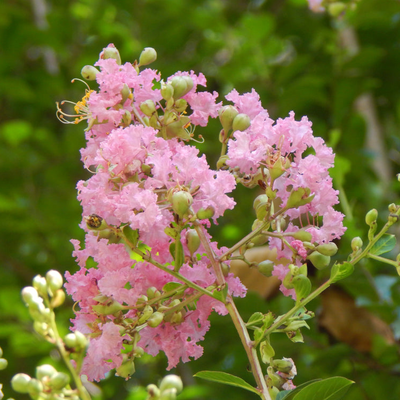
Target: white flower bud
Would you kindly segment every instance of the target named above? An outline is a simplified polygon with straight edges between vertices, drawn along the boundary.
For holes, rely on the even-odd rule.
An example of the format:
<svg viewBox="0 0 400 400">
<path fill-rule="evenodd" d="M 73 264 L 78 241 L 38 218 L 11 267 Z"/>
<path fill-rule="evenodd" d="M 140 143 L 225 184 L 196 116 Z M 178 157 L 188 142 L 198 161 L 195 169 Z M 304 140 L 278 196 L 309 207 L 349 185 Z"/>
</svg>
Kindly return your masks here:
<svg viewBox="0 0 400 400">
<path fill-rule="evenodd" d="M 49 270 L 46 274 L 46 280 L 49 287 L 53 293 L 55 292 L 62 287 L 63 283 L 63 280 L 62 276 L 58 271 L 54 270 Z"/>
</svg>

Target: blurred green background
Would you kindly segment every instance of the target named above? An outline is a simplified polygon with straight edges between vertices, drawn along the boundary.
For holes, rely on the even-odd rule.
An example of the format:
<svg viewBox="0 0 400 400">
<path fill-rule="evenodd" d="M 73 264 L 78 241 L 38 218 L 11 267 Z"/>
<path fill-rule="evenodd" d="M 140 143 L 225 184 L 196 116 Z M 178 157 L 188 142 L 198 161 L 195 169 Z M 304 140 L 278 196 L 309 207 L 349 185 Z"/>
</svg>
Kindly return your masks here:
<svg viewBox="0 0 400 400">
<path fill-rule="evenodd" d="M 145 46 L 155 47 L 159 58 L 151 67 L 158 69 L 165 78 L 179 69 L 205 73 L 208 80 L 208 90 L 220 92 L 220 99 L 234 87 L 241 93 L 256 89 L 272 118 L 285 117 L 293 109 L 299 119 L 306 114 L 312 122 L 315 134 L 324 138 L 337 152 L 334 186 L 341 191 L 341 211 L 346 213 L 347 233 L 340 243 L 339 260 L 347 256 L 351 237 L 360 236 L 366 241 L 365 213 L 373 207 L 379 210 L 382 224 L 387 216 L 387 205 L 392 202 L 399 203 L 400 186 L 395 176 L 400 170 L 400 2 L 396 0 L 360 0 L 357 10 L 340 19 L 310 12 L 305 0 L 117 0 L 11 0 L 0 2 L 0 172 L 0 342 L 10 366 L 0 374 L 5 397 L 23 398 L 10 390 L 8 383 L 14 373 L 23 372 L 33 375 L 37 363 L 51 363 L 62 369 L 57 353 L 33 333 L 31 320 L 20 299 L 20 288 L 30 284 L 33 276 L 51 269 L 74 272 L 77 268 L 71 254 L 70 238 L 82 239 L 80 206 L 76 199 L 75 182 L 88 177 L 80 162 L 79 149 L 84 146 L 83 125 L 61 125 L 55 115 L 55 102 L 65 99 L 77 101 L 83 96 L 83 84 L 69 82 L 79 76 L 82 66 L 96 62 L 99 52 L 109 43 L 115 43 L 124 61 L 134 61 Z M 285 338 L 276 337 L 274 342 L 278 355 L 294 358 L 298 368 L 297 385 L 310 379 L 341 375 L 357 381 L 345 399 L 363 400 L 400 399 L 400 362 L 398 345 L 387 346 L 378 339 L 369 352 L 362 353 L 322 332 L 314 320 L 311 331 L 304 332 L 305 343 L 294 345 Z M 229 318 L 212 318 L 212 327 L 204 343 L 205 355 L 197 361 L 179 366 L 175 372 L 183 377 L 186 387 L 180 399 L 242 399 L 252 395 L 238 390 L 192 379 L 193 374 L 204 369 L 221 370 L 238 375 L 253 383 L 244 353 Z M 372 261 L 364 261 L 342 285 L 357 302 L 392 327 L 396 340 L 400 337 L 400 280 L 394 269 Z M 165 373 L 166 361 L 163 355 L 155 359 L 146 358 L 136 364 L 137 372 L 129 382 L 112 376 L 100 384 L 102 398 L 139 400 L 146 397 L 143 387 L 160 379 Z M 239 188 L 234 195 L 241 205 L 221 220 L 212 235 L 223 245 L 230 245 L 249 232 L 254 217 L 251 205 L 255 194 Z M 266 300 L 253 293 L 237 304 L 246 317 L 255 311 L 283 313 L 291 307 L 292 301 L 281 296 Z M 201 147 L 213 166 L 217 158 L 219 125 L 215 122 L 206 130 L 197 129 L 207 140 Z M 70 300 L 58 313 L 62 332 L 66 334 L 72 313 Z M 321 305 L 316 300 L 309 307 L 317 313 Z M 314 280 L 316 285 L 325 276 L 316 274 Z"/>
</svg>

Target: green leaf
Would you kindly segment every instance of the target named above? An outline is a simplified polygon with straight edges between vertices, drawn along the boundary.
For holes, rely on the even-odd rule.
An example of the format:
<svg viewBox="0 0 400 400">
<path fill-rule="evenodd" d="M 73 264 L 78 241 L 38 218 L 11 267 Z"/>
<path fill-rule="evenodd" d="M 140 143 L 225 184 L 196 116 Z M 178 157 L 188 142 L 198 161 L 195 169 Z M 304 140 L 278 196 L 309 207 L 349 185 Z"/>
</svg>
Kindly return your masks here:
<svg viewBox="0 0 400 400">
<path fill-rule="evenodd" d="M 396 244 L 396 239 L 394 235 L 388 234 L 384 234 L 372 247 L 369 252 L 370 254 L 379 255 L 392 251 Z"/>
<path fill-rule="evenodd" d="M 135 247 L 137 246 L 138 238 L 139 240 L 139 235 L 138 230 L 134 230 L 128 225 L 127 225 L 123 227 L 122 231 L 128 241 Z"/>
<path fill-rule="evenodd" d="M 258 390 L 242 379 L 238 377 L 224 372 L 214 371 L 201 371 L 193 376 L 196 377 L 211 381 L 218 382 L 224 384 L 242 388 L 246 390 L 250 391 L 259 395 Z"/>
<path fill-rule="evenodd" d="M 342 377 L 334 377 L 326 379 L 310 384 L 293 397 L 293 400 L 338 400 L 342 398 L 349 388 L 354 382 Z"/>
<path fill-rule="evenodd" d="M 247 327 L 256 326 L 261 324 L 264 318 L 264 315 L 260 312 L 255 312 L 255 313 L 251 315 L 247 323 L 246 324 Z"/>
<path fill-rule="evenodd" d="M 180 283 L 176 282 L 170 282 L 166 284 L 165 284 L 162 289 L 163 292 L 168 292 L 177 289 L 182 286 L 184 286 Z"/>
<path fill-rule="evenodd" d="M 345 278 L 349 276 L 353 273 L 354 269 L 354 265 L 348 262 L 345 262 L 341 264 L 334 264 L 331 270 L 331 273 L 330 278 L 332 282 L 333 283 L 334 283 Z"/>
</svg>

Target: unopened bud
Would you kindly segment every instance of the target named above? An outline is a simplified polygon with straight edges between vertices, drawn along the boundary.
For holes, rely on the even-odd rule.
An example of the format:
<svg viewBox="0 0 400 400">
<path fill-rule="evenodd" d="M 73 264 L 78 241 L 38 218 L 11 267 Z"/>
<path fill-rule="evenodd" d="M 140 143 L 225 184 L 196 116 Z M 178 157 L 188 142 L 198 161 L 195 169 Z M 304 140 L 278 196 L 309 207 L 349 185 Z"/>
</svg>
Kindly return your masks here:
<svg viewBox="0 0 400 400">
<path fill-rule="evenodd" d="M 261 262 L 257 265 L 257 267 L 258 271 L 262 274 L 267 277 L 271 277 L 275 265 L 273 261 L 269 260 L 265 260 Z"/>
<path fill-rule="evenodd" d="M 150 399 L 158 399 L 160 394 L 160 390 L 159 389 L 156 385 L 152 384 L 151 384 L 146 387 Z"/>
<path fill-rule="evenodd" d="M 39 394 L 43 392 L 43 384 L 40 380 L 33 378 L 32 377 L 28 384 L 28 392 L 31 397 L 34 398 L 38 396 L 39 396 Z"/>
<path fill-rule="evenodd" d="M 351 243 L 351 247 L 354 252 L 360 250 L 362 248 L 363 244 L 363 242 L 361 238 L 360 237 L 356 237 L 352 239 Z"/>
<path fill-rule="evenodd" d="M 82 77 L 87 80 L 92 81 L 96 79 L 96 76 L 99 72 L 99 70 L 93 66 L 91 65 L 87 65 L 82 68 L 81 73 Z"/>
<path fill-rule="evenodd" d="M 37 290 L 41 297 L 42 296 L 46 296 L 47 294 L 47 283 L 45 278 L 40 275 L 36 275 L 33 279 L 32 283 L 33 287 Z"/>
<path fill-rule="evenodd" d="M 124 105 L 125 101 L 130 97 L 132 97 L 132 93 L 131 90 L 127 84 L 125 83 L 121 91 L 121 96 L 122 96 L 121 100 L 121 104 Z"/>
<path fill-rule="evenodd" d="M 76 330 L 74 333 L 76 337 L 77 344 L 77 348 L 80 349 L 84 349 L 86 348 L 88 344 L 88 340 L 86 336 L 82 333 L 81 332 Z"/>
<path fill-rule="evenodd" d="M 34 321 L 33 327 L 35 331 L 39 334 L 43 336 L 47 335 L 49 331 L 49 327 L 47 323 L 39 321 Z"/>
<path fill-rule="evenodd" d="M 193 198 L 189 192 L 183 191 L 179 191 L 174 193 L 171 200 L 172 206 L 174 212 L 181 217 L 183 217 L 188 211 L 193 202 Z"/>
<path fill-rule="evenodd" d="M 233 120 L 232 125 L 232 130 L 235 131 L 243 131 L 247 129 L 250 126 L 251 122 L 250 117 L 246 114 L 241 113 L 237 115 L 236 116 Z"/>
<path fill-rule="evenodd" d="M 13 390 L 19 393 L 28 393 L 29 387 L 29 383 L 31 379 L 32 378 L 28 375 L 23 373 L 19 373 L 15 375 L 14 375 L 11 381 L 11 385 Z"/>
<path fill-rule="evenodd" d="M 173 388 L 176 389 L 178 395 L 183 390 L 183 386 L 182 379 L 177 375 L 170 374 L 172 375 L 168 375 L 163 378 L 160 384 L 160 391 L 163 392 L 164 390 Z"/>
<path fill-rule="evenodd" d="M 37 290 L 33 287 L 31 286 L 27 286 L 22 289 L 21 293 L 23 301 L 28 305 L 30 305 L 30 304 L 40 298 Z"/>
<path fill-rule="evenodd" d="M 186 233 L 186 240 L 187 246 L 191 255 L 192 256 L 198 249 L 200 245 L 200 239 L 198 234 L 196 230 L 194 229 L 189 229 Z"/>
<path fill-rule="evenodd" d="M 123 306 L 118 302 L 114 300 L 112 300 L 112 301 L 105 305 L 101 304 L 95 305 L 92 306 L 93 310 L 100 315 L 114 315 L 123 309 Z"/>
<path fill-rule="evenodd" d="M 188 105 L 187 101 L 184 99 L 177 99 L 174 104 L 174 108 L 177 112 L 181 113 L 185 111 Z"/>
<path fill-rule="evenodd" d="M 8 364 L 8 363 L 7 359 L 3 358 L 0 358 L 0 370 L 3 370 L 7 368 Z"/>
<path fill-rule="evenodd" d="M 154 312 L 147 321 L 147 325 L 153 328 L 156 327 L 161 324 L 164 318 L 164 314 L 160 312 Z"/>
<path fill-rule="evenodd" d="M 173 96 L 175 100 L 176 100 L 182 97 L 188 93 L 193 87 L 193 80 L 188 76 L 175 76 L 169 83 L 171 84 L 174 89 L 174 94 Z"/>
<path fill-rule="evenodd" d="M 44 378 L 50 378 L 57 373 L 57 371 L 52 365 L 48 364 L 44 364 L 42 365 L 37 367 L 36 370 L 36 378 L 40 380 L 41 380 Z"/>
<path fill-rule="evenodd" d="M 108 228 L 108 225 L 104 219 L 96 214 L 92 214 L 84 218 L 84 222 L 85 221 L 88 228 L 88 229 L 93 230 L 97 230 L 95 231 L 102 230 Z"/>
<path fill-rule="evenodd" d="M 229 265 L 225 263 L 221 263 L 221 269 L 224 276 L 225 277 L 227 277 L 230 272 L 230 267 Z"/>
<path fill-rule="evenodd" d="M 311 261 L 311 262 L 317 269 L 321 270 L 329 266 L 330 262 L 330 257 L 322 254 L 317 251 L 315 251 L 308 256 L 307 255 L 307 259 Z"/>
<path fill-rule="evenodd" d="M 156 60 L 157 58 L 157 54 L 155 49 L 151 47 L 146 47 L 141 53 L 139 58 L 139 62 L 138 66 L 144 66 L 150 64 Z"/>
<path fill-rule="evenodd" d="M 173 97 L 174 93 L 174 89 L 172 85 L 170 83 L 166 83 L 162 81 L 161 84 L 161 88 L 160 92 L 163 99 L 168 101 L 169 100 Z"/>
<path fill-rule="evenodd" d="M 375 209 L 371 209 L 366 215 L 365 220 L 366 224 L 370 226 L 374 223 L 375 223 L 378 217 L 378 211 Z"/>
<path fill-rule="evenodd" d="M 131 359 L 125 359 L 122 363 L 116 370 L 116 375 L 126 379 L 130 378 L 135 372 L 135 365 L 133 360 Z"/>
<path fill-rule="evenodd" d="M 62 276 L 58 271 L 54 270 L 49 270 L 46 274 L 46 281 L 48 286 L 53 293 L 54 293 L 59 289 L 61 288 L 63 284 L 63 280 Z"/>
<path fill-rule="evenodd" d="M 141 110 L 146 116 L 151 117 L 156 111 L 155 105 L 153 101 L 150 99 L 148 99 L 146 100 L 140 104 L 140 108 Z"/>
<path fill-rule="evenodd" d="M 66 297 L 65 293 L 63 289 L 58 289 L 54 294 L 52 299 L 51 300 L 50 304 L 52 308 L 55 308 L 61 306 L 64 302 Z"/>
<path fill-rule="evenodd" d="M 332 256 L 336 254 L 338 250 L 338 248 L 336 244 L 332 242 L 328 243 L 322 244 L 316 247 L 315 250 L 322 254 L 326 256 Z"/>
<path fill-rule="evenodd" d="M 219 118 L 222 126 L 225 133 L 228 133 L 232 128 L 233 121 L 236 116 L 238 115 L 238 111 L 235 107 L 231 105 L 227 105 L 220 108 L 218 112 L 219 114 Z"/>
<path fill-rule="evenodd" d="M 152 314 L 153 314 L 153 310 L 151 306 L 150 305 L 146 305 L 143 310 L 138 321 L 139 324 L 142 324 L 147 321 Z"/>
<path fill-rule="evenodd" d="M 213 217 L 215 213 L 215 209 L 211 206 L 208 206 L 206 209 L 202 208 L 201 208 L 197 211 L 196 215 L 199 220 L 208 219 Z"/>
<path fill-rule="evenodd" d="M 149 287 L 146 292 L 149 299 L 152 299 L 161 295 L 160 291 L 155 287 Z"/>
<path fill-rule="evenodd" d="M 299 231 L 292 233 L 291 234 L 291 235 L 294 239 L 308 242 L 311 242 L 312 238 L 312 237 L 311 233 L 307 232 L 304 230 L 299 230 Z"/>
<path fill-rule="evenodd" d="M 170 388 L 172 389 L 167 389 L 160 394 L 159 400 L 175 400 L 177 395 L 177 392 L 175 388 Z"/>
<path fill-rule="evenodd" d="M 117 50 L 113 44 L 110 44 L 108 47 L 104 48 L 100 56 L 103 59 L 111 59 L 109 58 L 115 59 L 118 65 L 121 65 L 121 58 L 118 49 Z"/>
<path fill-rule="evenodd" d="M 328 10 L 329 14 L 333 17 L 337 17 L 345 11 L 347 7 L 346 4 L 345 4 L 341 2 L 333 2 L 335 3 L 330 3 L 328 6 Z"/>
<path fill-rule="evenodd" d="M 70 376 L 65 373 L 62 372 L 58 372 L 51 376 L 51 377 L 49 381 L 49 385 L 52 389 L 57 390 L 63 389 L 68 384 L 70 380 Z"/>
<path fill-rule="evenodd" d="M 70 333 L 66 335 L 63 340 L 65 345 L 69 348 L 72 349 L 74 349 L 77 345 L 77 339 L 75 334 L 74 333 Z"/>
<path fill-rule="evenodd" d="M 284 359 L 280 360 L 274 360 L 272 363 L 273 368 L 281 372 L 288 373 L 291 371 L 294 365 L 292 361 L 289 359 Z"/>
</svg>

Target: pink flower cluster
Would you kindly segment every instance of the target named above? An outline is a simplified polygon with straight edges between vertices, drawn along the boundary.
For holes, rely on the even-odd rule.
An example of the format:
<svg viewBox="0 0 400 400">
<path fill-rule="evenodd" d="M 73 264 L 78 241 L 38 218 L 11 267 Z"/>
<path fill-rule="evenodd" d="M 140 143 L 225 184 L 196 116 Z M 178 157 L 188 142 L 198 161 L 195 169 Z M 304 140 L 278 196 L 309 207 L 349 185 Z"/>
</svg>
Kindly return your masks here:
<svg viewBox="0 0 400 400">
<path fill-rule="evenodd" d="M 286 204 L 292 191 L 302 188 L 308 188 L 313 199 L 310 203 L 294 208 L 288 209 L 284 215 L 289 222 L 284 232 L 297 232 L 302 225 L 312 236 L 312 242 L 320 244 L 330 242 L 341 237 L 346 230 L 343 226 L 343 214 L 334 210 L 333 206 L 338 203 L 338 192 L 332 188 L 332 180 L 327 170 L 332 167 L 334 162 L 334 155 L 331 148 L 327 147 L 322 138 L 314 137 L 311 127 L 311 122 L 304 116 L 300 121 L 296 121 L 293 111 L 286 119 L 278 119 L 275 123 L 269 116 L 267 111 L 262 108 L 258 94 L 254 91 L 240 96 L 234 89 L 226 98 L 233 102 L 240 113 L 247 113 L 252 121 L 250 127 L 242 132 L 238 131 L 234 133 L 234 139 L 229 141 L 228 155 L 230 159 L 226 162 L 230 168 L 239 170 L 242 174 L 257 175 L 261 170 L 272 171 L 279 160 L 287 160 L 289 165 L 283 168 L 282 174 L 273 181 L 273 189 L 276 194 L 275 204 L 281 207 Z M 287 246 L 283 247 L 280 239 L 270 237 L 269 246 L 277 249 L 278 259 L 283 258 L 287 260 L 292 260 L 292 251 Z M 288 241 L 301 257 L 296 260 L 299 266 L 306 257 L 307 253 L 301 241 L 288 237 Z M 282 264 L 275 267 L 274 274 L 282 280 L 288 271 L 287 267 Z M 281 290 L 286 294 L 294 295 L 294 290 L 289 291 L 282 286 Z"/>
<path fill-rule="evenodd" d="M 78 196 L 83 208 L 82 228 L 87 230 L 85 248 L 81 250 L 78 241 L 72 240 L 80 270 L 72 275 L 67 272 L 66 290 L 80 306 L 73 323 L 75 328 L 90 336 L 90 344 L 81 372 L 91 380 L 101 380 L 109 370 L 121 366 L 124 343 L 132 343 L 132 332 L 128 330 L 129 321 L 137 321 L 141 310 L 136 301 L 146 295 L 149 288 L 163 294 L 165 284 L 180 281 L 148 262 L 136 259 L 123 243 L 112 243 L 86 227 L 86 218 L 91 215 L 101 218 L 110 227 L 128 226 L 138 233 L 139 243 L 144 243 L 153 259 L 173 269 L 173 258 L 168 248 L 174 240 L 164 232 L 175 224 L 176 218 L 168 196 L 176 191 L 187 191 L 193 198 L 190 212 L 195 213 L 200 209 L 212 209 L 214 221 L 228 209 L 232 209 L 236 203 L 226 195 L 236 187 L 235 178 L 227 171 L 213 171 L 195 147 L 187 145 L 175 138 L 167 140 L 160 136 L 158 130 L 141 124 L 146 117 L 140 109 L 141 102 L 152 100 L 160 109 L 162 98 L 159 90 L 153 85 L 161 79 L 155 70 L 145 69 L 140 72 L 130 62 L 120 66 L 114 58 L 102 59 L 103 51 L 97 65 L 101 69 L 95 76 L 100 90 L 87 92 L 87 104 L 84 108 L 89 125 L 86 131 L 87 146 L 81 152 L 85 168 L 95 172 L 89 180 L 78 182 Z M 223 303 L 209 296 L 203 296 L 193 301 L 192 307 L 183 309 L 179 319 L 172 322 L 164 321 L 156 327 L 144 326 L 140 331 L 140 341 L 134 344 L 153 356 L 161 350 L 168 356 L 169 368 L 175 367 L 180 359 L 185 362 L 202 354 L 202 348 L 199 344 L 209 327 L 208 317 L 213 309 L 222 315 L 228 313 Z M 206 85 L 205 76 L 182 72 L 174 76 L 190 76 L 194 86 L 183 97 L 191 107 L 190 124 L 205 126 L 209 116 L 216 118 L 220 104 L 214 103 L 218 93 L 197 92 L 197 85 Z M 179 273 L 204 289 L 216 283 L 216 278 L 208 259 L 204 257 L 197 261 L 196 254 L 205 253 L 201 245 L 193 257 L 182 239 L 185 259 Z M 230 295 L 245 296 L 246 288 L 230 273 L 226 278 Z M 100 313 L 98 307 L 117 303 L 122 310 Z M 159 306 L 167 307 L 173 299 L 167 297 L 152 305 L 155 312 Z M 184 301 L 195 293 L 194 289 L 186 288 L 180 295 L 180 301 Z M 87 268 L 88 259 L 93 259 L 95 267 Z M 212 243 L 215 254 L 220 254 L 220 250 Z M 183 239 L 187 228 L 180 233 Z"/>
</svg>

